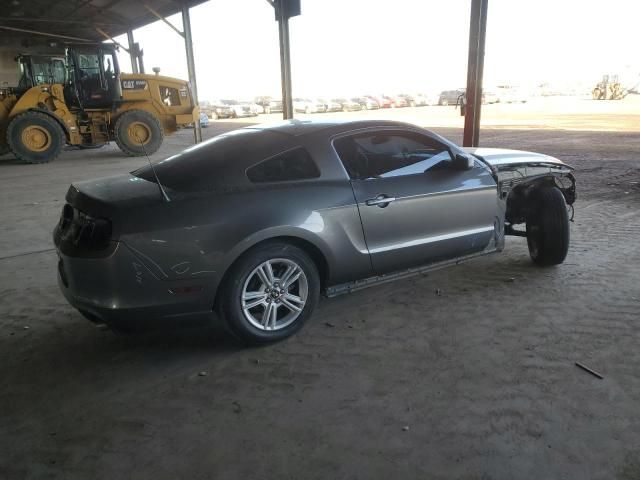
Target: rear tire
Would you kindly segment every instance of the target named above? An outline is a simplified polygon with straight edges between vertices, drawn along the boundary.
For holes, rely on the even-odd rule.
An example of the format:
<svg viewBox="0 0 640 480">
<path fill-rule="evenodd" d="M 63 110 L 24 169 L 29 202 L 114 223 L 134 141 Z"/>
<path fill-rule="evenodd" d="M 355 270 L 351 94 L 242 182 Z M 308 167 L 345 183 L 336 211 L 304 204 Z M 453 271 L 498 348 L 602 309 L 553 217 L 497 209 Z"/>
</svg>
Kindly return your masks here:
<svg viewBox="0 0 640 480">
<path fill-rule="evenodd" d="M 527 241 L 531 258 L 536 265 L 546 266 L 561 264 L 565 259 L 568 251 L 570 234 L 568 214 L 565 199 L 561 191 L 555 187 L 546 187 L 532 193 L 533 211 L 526 220 Z"/>
<path fill-rule="evenodd" d="M 126 112 L 120 116 L 116 122 L 114 130 L 116 145 L 126 154 L 130 156 L 135 156 L 150 155 L 156 152 L 162 144 L 164 135 L 160 122 L 154 115 L 142 110 L 132 110 Z"/>
<path fill-rule="evenodd" d="M 45 114 L 32 111 L 28 111 L 15 117 L 8 126 L 6 137 L 8 146 L 17 158 L 27 163 L 36 164 L 47 163 L 55 159 L 61 152 L 66 142 L 64 131 L 56 120 Z"/>
<path fill-rule="evenodd" d="M 301 249 L 288 243 L 278 242 L 264 244 L 248 252 L 232 267 L 221 287 L 218 305 L 219 313 L 226 321 L 231 331 L 247 344 L 257 345 L 280 341 L 292 335 L 299 330 L 311 315 L 318 302 L 320 290 L 320 281 L 317 267 L 311 258 Z M 296 272 L 287 279 L 288 268 Z M 295 281 L 291 281 L 298 271 L 300 275 Z M 276 312 L 272 318 L 269 314 L 274 308 Z"/>
</svg>

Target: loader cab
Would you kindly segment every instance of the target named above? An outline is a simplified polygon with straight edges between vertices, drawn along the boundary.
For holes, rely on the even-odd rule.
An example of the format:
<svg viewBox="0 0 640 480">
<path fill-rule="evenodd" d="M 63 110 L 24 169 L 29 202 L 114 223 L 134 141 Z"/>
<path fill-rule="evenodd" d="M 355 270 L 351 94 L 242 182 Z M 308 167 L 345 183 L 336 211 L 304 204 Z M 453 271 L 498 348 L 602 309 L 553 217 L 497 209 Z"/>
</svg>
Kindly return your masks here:
<svg viewBox="0 0 640 480">
<path fill-rule="evenodd" d="M 19 55 L 16 59 L 19 65 L 20 71 L 20 78 L 17 90 L 19 94 L 23 93 L 34 86 L 46 84 L 65 84 L 67 79 L 67 71 L 64 57 L 57 56 L 37 55 Z"/>
<path fill-rule="evenodd" d="M 87 109 L 111 109 L 114 103 L 121 98 L 120 72 L 116 54 L 114 48 L 107 45 L 101 44 L 99 45 L 76 45 L 67 47 L 67 54 L 68 64 L 73 81 L 68 86 L 75 90 L 69 97 L 74 99 L 80 108 Z"/>
</svg>

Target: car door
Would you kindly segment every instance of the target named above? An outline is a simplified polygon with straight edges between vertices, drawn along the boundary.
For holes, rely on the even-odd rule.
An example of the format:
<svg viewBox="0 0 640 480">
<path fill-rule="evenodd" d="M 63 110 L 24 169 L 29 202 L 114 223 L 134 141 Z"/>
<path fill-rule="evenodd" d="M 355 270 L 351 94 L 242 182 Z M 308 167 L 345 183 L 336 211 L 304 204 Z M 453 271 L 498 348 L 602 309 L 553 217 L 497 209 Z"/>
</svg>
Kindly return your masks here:
<svg viewBox="0 0 640 480">
<path fill-rule="evenodd" d="M 381 274 L 437 262 L 478 252 L 486 248 L 494 236 L 497 214 L 497 186 L 488 169 L 479 162 L 474 162 L 473 168 L 463 170 L 455 160 L 449 146 L 423 132 L 403 129 L 375 129 L 334 139 L 334 146 L 349 175 L 359 210 L 365 238 L 375 272 Z"/>
</svg>

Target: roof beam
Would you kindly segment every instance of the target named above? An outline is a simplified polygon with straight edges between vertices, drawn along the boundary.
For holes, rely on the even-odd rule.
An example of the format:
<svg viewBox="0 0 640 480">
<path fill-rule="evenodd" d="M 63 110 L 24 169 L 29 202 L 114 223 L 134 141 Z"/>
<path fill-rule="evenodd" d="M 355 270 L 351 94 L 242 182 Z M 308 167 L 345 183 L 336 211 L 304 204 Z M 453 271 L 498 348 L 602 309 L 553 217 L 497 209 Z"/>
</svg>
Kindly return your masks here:
<svg viewBox="0 0 640 480">
<path fill-rule="evenodd" d="M 130 53 L 130 50 L 122 45 L 114 39 L 103 30 L 100 28 L 96 26 L 95 28 L 97 32 L 104 36 L 106 39 L 111 41 L 120 48 L 124 50 L 128 53 Z"/>
<path fill-rule="evenodd" d="M 79 20 L 57 19 L 42 18 L 32 17 L 0 17 L 0 21 L 7 22 L 31 22 L 50 23 L 71 24 L 75 24 L 86 25 L 86 20 Z M 118 23 L 112 23 L 97 21 L 95 22 L 91 22 L 95 25 L 106 26 L 122 26 Z"/>
<path fill-rule="evenodd" d="M 10 27 L 4 26 L 0 26 L 0 29 L 11 31 L 40 35 L 57 38 L 72 40 L 86 42 L 92 42 L 92 40 L 84 38 L 63 35 L 55 34 L 32 30 L 19 28 Z"/>
<path fill-rule="evenodd" d="M 166 24 L 182 37 L 185 38 L 185 34 L 176 27 L 171 23 L 168 20 L 147 4 L 145 2 L 144 6 L 148 11 Z"/>
</svg>

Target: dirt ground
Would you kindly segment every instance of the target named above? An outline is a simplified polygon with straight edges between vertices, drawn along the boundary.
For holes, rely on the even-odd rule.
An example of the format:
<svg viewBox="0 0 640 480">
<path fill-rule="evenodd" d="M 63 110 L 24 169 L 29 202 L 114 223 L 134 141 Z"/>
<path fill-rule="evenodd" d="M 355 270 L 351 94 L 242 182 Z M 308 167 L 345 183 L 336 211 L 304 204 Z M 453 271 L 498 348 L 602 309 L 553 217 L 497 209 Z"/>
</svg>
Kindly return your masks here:
<svg viewBox="0 0 640 480">
<path fill-rule="evenodd" d="M 70 181 L 130 171 L 146 160 L 123 158 L 114 145 L 91 151 L 69 151 L 50 165 L 22 165 L 7 155 L 0 164 L 0 479 L 64 479 L 389 479 L 640 479 L 640 100 L 630 98 L 621 102 L 586 102 L 575 98 L 526 104 L 487 106 L 481 145 L 535 150 L 556 156 L 577 167 L 578 191 L 570 252 L 564 265 L 546 269 L 530 264 L 524 238 L 509 238 L 504 254 L 485 257 L 461 266 L 327 300 L 299 334 L 285 342 L 258 349 L 242 349 L 219 329 L 160 332 L 123 338 L 92 326 L 67 304 L 56 286 L 56 256 L 50 239 Z M 433 129 L 459 143 L 461 119 L 452 107 L 427 107 L 350 115 L 405 119 Z M 167 140 L 156 160 L 191 144 L 191 131 L 182 131 Z M 207 136 L 242 125 L 219 121 L 204 131 Z M 602 381 L 575 367 L 579 361 L 604 374 Z"/>
</svg>

